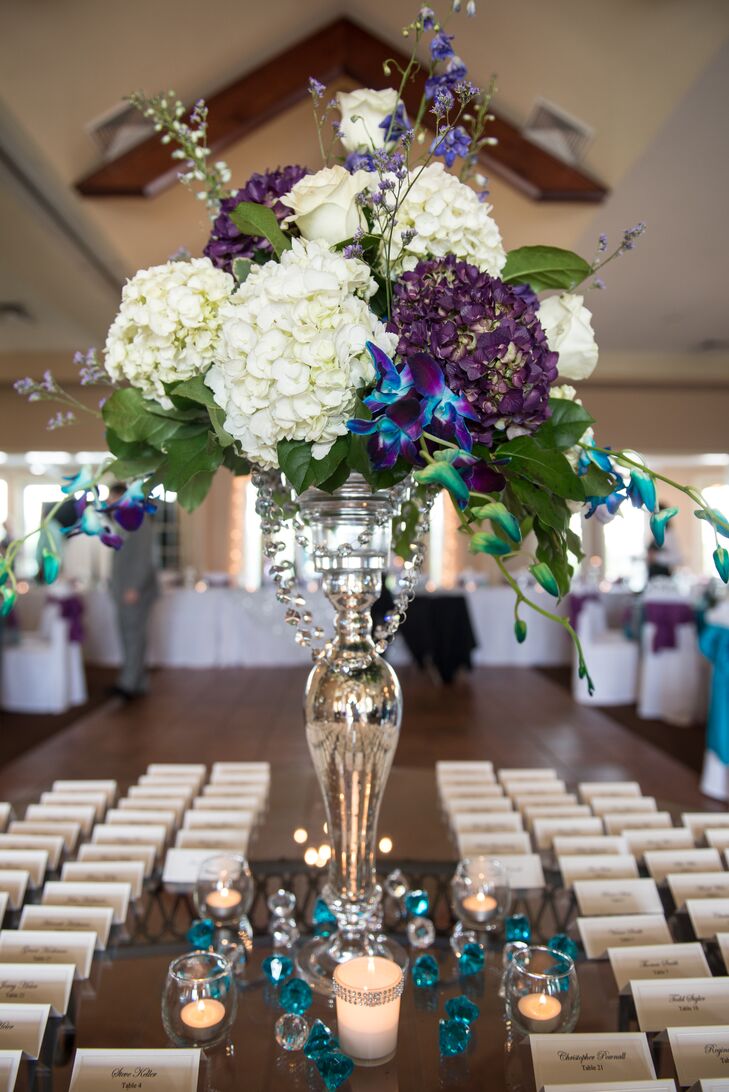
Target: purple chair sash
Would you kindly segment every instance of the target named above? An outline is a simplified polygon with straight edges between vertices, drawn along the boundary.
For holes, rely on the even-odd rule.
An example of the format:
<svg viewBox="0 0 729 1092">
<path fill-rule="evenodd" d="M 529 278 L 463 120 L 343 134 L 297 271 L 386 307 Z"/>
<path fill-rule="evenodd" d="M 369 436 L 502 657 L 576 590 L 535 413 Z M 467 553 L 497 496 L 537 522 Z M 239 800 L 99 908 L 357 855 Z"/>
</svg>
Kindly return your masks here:
<svg viewBox="0 0 729 1092">
<path fill-rule="evenodd" d="M 62 617 L 68 624 L 69 641 L 76 643 L 82 643 L 85 636 L 83 624 L 84 604 L 82 599 L 76 594 L 65 597 L 48 597 L 47 602 L 58 606 Z"/>
<path fill-rule="evenodd" d="M 569 622 L 573 629 L 576 629 L 580 614 L 583 608 L 587 602 L 595 601 L 599 601 L 599 595 L 594 591 L 583 592 L 585 593 L 573 592 L 569 594 L 568 610 Z"/>
<path fill-rule="evenodd" d="M 684 624 L 695 623 L 695 614 L 693 609 L 688 603 L 665 601 L 653 601 L 644 604 L 644 621 L 654 625 L 653 650 L 656 654 L 663 649 L 675 649 L 677 645 L 677 626 Z"/>
</svg>

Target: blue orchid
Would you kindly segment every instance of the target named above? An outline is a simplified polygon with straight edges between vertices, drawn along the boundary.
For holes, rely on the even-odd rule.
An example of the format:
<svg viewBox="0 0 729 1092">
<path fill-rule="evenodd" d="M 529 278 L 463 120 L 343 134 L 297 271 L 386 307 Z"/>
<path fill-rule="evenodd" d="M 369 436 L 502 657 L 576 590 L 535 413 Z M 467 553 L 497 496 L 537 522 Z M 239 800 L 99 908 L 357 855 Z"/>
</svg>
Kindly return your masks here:
<svg viewBox="0 0 729 1092">
<path fill-rule="evenodd" d="M 630 479 L 627 488 L 627 495 L 635 508 L 645 507 L 650 514 L 655 512 L 657 505 L 657 500 L 655 483 L 652 477 L 644 471 L 634 468 L 630 473 Z"/>
<path fill-rule="evenodd" d="M 418 465 L 422 462 L 415 442 L 422 436 L 423 425 L 421 404 L 415 398 L 407 397 L 388 407 L 381 415 L 368 421 L 355 419 L 347 422 L 347 428 L 355 434 L 372 436 L 367 449 L 375 469 L 388 469 L 393 467 L 401 454 L 410 463 Z"/>
<path fill-rule="evenodd" d="M 669 521 L 677 515 L 679 510 L 677 507 L 668 507 L 653 513 L 650 518 L 650 528 L 657 546 L 660 548 L 664 545 L 666 527 Z"/>
<path fill-rule="evenodd" d="M 600 523 L 607 523 L 611 521 L 617 513 L 620 506 L 627 498 L 626 494 L 621 492 L 619 487 L 605 497 L 591 496 L 586 498 L 588 509 L 585 515 L 586 520 L 595 515 Z"/>
<path fill-rule="evenodd" d="M 66 495 L 72 495 L 81 490 L 88 490 L 96 486 L 96 478 L 91 467 L 83 465 L 75 475 L 64 476 L 63 480 L 66 484 L 62 485 L 61 490 Z"/>
<path fill-rule="evenodd" d="M 109 505 L 105 505 L 105 510 L 110 512 L 115 520 L 124 530 L 132 532 L 137 530 L 142 524 L 145 514 L 153 514 L 157 507 L 142 487 L 142 479 L 132 483 L 118 501 Z"/>
<path fill-rule="evenodd" d="M 431 355 L 424 353 L 417 353 L 408 359 L 407 366 L 415 391 L 425 398 L 424 417 L 427 425 L 431 425 L 435 434 L 445 439 L 454 439 L 462 450 L 470 452 L 473 445 L 473 439 L 463 418 L 478 420 L 478 415 L 467 400 L 451 391 L 446 385 L 444 371 Z"/>
<path fill-rule="evenodd" d="M 107 522 L 102 519 L 103 507 L 98 508 L 95 502 L 90 503 L 85 494 L 75 501 L 75 507 L 77 519 L 72 525 L 62 528 L 61 532 L 65 537 L 70 538 L 80 534 L 84 534 L 91 537 L 99 537 L 103 544 L 118 550 L 123 544 L 123 539 L 111 529 Z"/>
<path fill-rule="evenodd" d="M 373 414 L 384 410 L 398 401 L 409 395 L 413 387 L 413 378 L 407 365 L 398 370 L 392 359 L 381 349 L 369 340 L 366 347 L 372 359 L 377 375 L 375 390 L 363 399 L 364 403 Z"/>
<path fill-rule="evenodd" d="M 582 450 L 579 456 L 577 472 L 579 476 L 583 476 L 587 471 L 591 463 L 598 467 L 601 470 L 607 473 L 616 474 L 612 461 L 607 453 L 610 449 L 603 451 L 596 448 L 593 440 L 591 440 L 587 448 Z"/>
</svg>

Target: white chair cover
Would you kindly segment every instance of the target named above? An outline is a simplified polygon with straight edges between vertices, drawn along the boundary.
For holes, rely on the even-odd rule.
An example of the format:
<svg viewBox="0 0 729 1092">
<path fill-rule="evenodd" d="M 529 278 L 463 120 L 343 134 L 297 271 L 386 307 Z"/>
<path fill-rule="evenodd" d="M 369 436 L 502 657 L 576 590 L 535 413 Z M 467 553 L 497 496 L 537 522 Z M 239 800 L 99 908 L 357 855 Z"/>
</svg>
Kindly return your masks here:
<svg viewBox="0 0 729 1092">
<path fill-rule="evenodd" d="M 73 706 L 84 705 L 88 699 L 88 693 L 83 658 L 82 646 L 79 642 L 68 639 L 67 643 L 66 656 L 66 666 L 69 704 Z M 41 619 L 40 634 L 50 641 L 52 630 L 52 624 L 55 619 L 63 618 L 58 604 L 49 603 L 44 607 Z M 64 620 L 64 624 L 68 630 L 68 622 Z"/>
<path fill-rule="evenodd" d="M 570 663 L 570 637 L 563 628 L 526 607 L 522 607 L 521 615 L 527 623 L 528 635 L 523 645 L 518 643 L 514 634 L 514 593 L 507 585 L 474 589 L 467 597 L 473 627 L 478 644 L 472 657 L 474 665 L 505 666 L 562 666 Z M 529 596 L 557 614 L 566 614 L 567 609 L 564 603 L 556 605 L 552 598 L 531 588 Z"/>
<path fill-rule="evenodd" d="M 654 651 L 655 624 L 644 623 L 640 637 L 642 653 L 639 686 L 638 715 L 646 719 L 660 719 L 678 726 L 687 727 L 705 720 L 707 706 L 709 675 L 708 663 L 701 655 L 698 644 L 696 624 L 684 623 L 676 626 L 676 647 Z"/>
<path fill-rule="evenodd" d="M 579 678 L 577 656 L 573 661 L 572 691 L 574 699 L 581 704 L 593 704 L 599 706 L 631 704 L 635 702 L 637 695 L 639 656 L 638 643 L 628 640 L 620 631 L 607 629 L 606 610 L 602 603 L 591 601 L 584 604 L 578 620 L 577 631 L 582 643 L 584 655 L 596 690 L 590 697 L 586 680 Z"/>
<path fill-rule="evenodd" d="M 38 713 L 64 713 L 71 704 L 69 688 L 69 642 L 66 622 L 55 612 L 43 624 L 43 630 L 36 633 L 23 635 L 19 644 L 4 649 L 2 660 L 2 677 L 0 689 L 0 704 L 7 712 Z"/>
</svg>

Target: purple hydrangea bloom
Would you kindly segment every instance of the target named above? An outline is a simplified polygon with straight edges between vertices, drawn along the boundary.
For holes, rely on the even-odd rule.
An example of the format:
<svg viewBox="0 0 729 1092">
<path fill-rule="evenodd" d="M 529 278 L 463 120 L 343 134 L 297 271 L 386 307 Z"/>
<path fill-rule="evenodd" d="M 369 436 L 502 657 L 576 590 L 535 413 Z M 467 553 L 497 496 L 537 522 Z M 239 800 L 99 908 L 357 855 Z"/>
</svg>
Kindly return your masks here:
<svg viewBox="0 0 729 1092">
<path fill-rule="evenodd" d="M 394 287 L 393 312 L 388 329 L 399 336 L 397 351 L 404 360 L 424 351 L 435 357 L 444 371 L 447 387 L 470 403 L 476 419 L 469 421 L 469 430 L 476 441 L 491 447 L 496 440 L 495 430 L 517 430 L 517 435 L 534 431 L 549 415 L 549 391 L 557 376 L 558 354 L 550 351 L 532 300 L 474 266 L 453 256 L 420 262 L 413 271 L 404 273 Z"/>
<path fill-rule="evenodd" d="M 203 253 L 219 268 L 232 273 L 232 262 L 238 258 L 251 259 L 257 250 L 271 251 L 271 244 L 265 239 L 242 235 L 232 220 L 230 214 L 241 202 L 252 202 L 272 208 L 279 222 L 292 213 L 291 209 L 281 203 L 280 198 L 288 194 L 296 183 L 308 173 L 308 169 L 297 165 L 291 165 L 276 170 L 253 174 L 244 187 L 221 202 L 219 214 L 214 222 L 210 238 Z"/>
</svg>

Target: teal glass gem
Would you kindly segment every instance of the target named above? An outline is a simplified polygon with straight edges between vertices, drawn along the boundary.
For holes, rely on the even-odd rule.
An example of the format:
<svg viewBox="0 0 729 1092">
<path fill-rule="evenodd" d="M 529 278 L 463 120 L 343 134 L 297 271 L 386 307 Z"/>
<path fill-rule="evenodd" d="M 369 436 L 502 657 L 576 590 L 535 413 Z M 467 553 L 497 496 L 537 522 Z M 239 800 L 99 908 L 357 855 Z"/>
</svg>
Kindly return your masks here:
<svg viewBox="0 0 729 1092">
<path fill-rule="evenodd" d="M 327 925 L 336 925 L 337 919 L 323 899 L 319 898 L 316 902 L 312 917 L 312 922 L 314 926 Z"/>
<path fill-rule="evenodd" d="M 329 1092 L 335 1092 L 352 1074 L 354 1067 L 352 1059 L 338 1051 L 320 1053 L 314 1060 L 320 1075 Z"/>
<path fill-rule="evenodd" d="M 470 1039 L 470 1026 L 461 1020 L 453 1019 L 440 1019 L 439 1024 L 439 1048 L 442 1056 L 453 1056 L 463 1053 L 467 1049 Z"/>
<path fill-rule="evenodd" d="M 336 1051 L 339 1045 L 337 1039 L 327 1025 L 322 1021 L 317 1019 L 312 1026 L 309 1034 L 304 1046 L 304 1053 L 309 1060 L 314 1060 L 316 1056 L 324 1052 L 331 1052 Z"/>
<path fill-rule="evenodd" d="M 427 917 L 429 910 L 429 897 L 426 891 L 417 889 L 406 893 L 404 900 L 405 910 L 409 917 Z"/>
<path fill-rule="evenodd" d="M 445 1005 L 445 1010 L 447 1014 L 451 1019 L 464 1022 L 469 1025 L 475 1021 L 480 1014 L 480 1009 L 476 1004 L 464 995 L 448 999 Z"/>
<path fill-rule="evenodd" d="M 507 942 L 520 941 L 528 943 L 531 939 L 531 925 L 527 916 L 523 914 L 517 914 L 506 917 L 505 921 L 505 938 Z"/>
<path fill-rule="evenodd" d="M 547 941 L 547 947 L 552 951 L 567 956 L 574 961 L 578 960 L 580 953 L 580 949 L 578 943 L 566 934 L 562 933 L 556 934 Z"/>
<path fill-rule="evenodd" d="M 273 985 L 278 985 L 284 981 L 292 975 L 294 970 L 294 965 L 292 960 L 286 956 L 280 955 L 274 955 L 268 957 L 263 961 L 262 966 L 263 973 Z"/>
<path fill-rule="evenodd" d="M 459 974 L 466 976 L 479 973 L 483 969 L 485 960 L 484 951 L 481 945 L 477 943 L 469 943 L 464 946 L 459 960 L 458 967 Z"/>
<path fill-rule="evenodd" d="M 214 922 L 208 918 L 195 921 L 187 932 L 187 940 L 197 949 L 206 949 L 212 944 L 215 930 Z"/>
<path fill-rule="evenodd" d="M 415 961 L 413 967 L 412 974 L 414 985 L 418 988 L 427 988 L 435 986 L 439 980 L 439 970 L 438 963 L 432 955 L 425 954 L 418 957 Z"/>
<path fill-rule="evenodd" d="M 307 1011 L 312 1002 L 312 991 L 310 987 L 304 980 L 297 978 L 291 978 L 279 986 L 278 993 L 279 1006 L 285 1011 L 301 1015 Z"/>
</svg>

